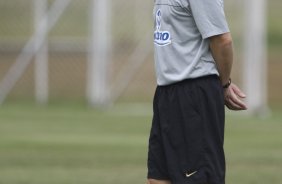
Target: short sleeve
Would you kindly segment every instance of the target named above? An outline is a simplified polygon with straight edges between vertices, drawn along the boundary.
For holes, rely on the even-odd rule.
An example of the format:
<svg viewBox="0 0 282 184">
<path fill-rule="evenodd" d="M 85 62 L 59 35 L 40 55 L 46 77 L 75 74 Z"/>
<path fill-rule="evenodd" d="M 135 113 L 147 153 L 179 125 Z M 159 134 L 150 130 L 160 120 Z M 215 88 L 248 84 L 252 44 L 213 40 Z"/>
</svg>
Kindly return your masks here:
<svg viewBox="0 0 282 184">
<path fill-rule="evenodd" d="M 226 33 L 230 32 L 229 29 L 226 19 L 224 11 L 223 0 L 187 0 L 189 1 L 189 5 L 194 19 L 199 30 L 203 38 L 204 39 L 209 37 Z"/>
</svg>

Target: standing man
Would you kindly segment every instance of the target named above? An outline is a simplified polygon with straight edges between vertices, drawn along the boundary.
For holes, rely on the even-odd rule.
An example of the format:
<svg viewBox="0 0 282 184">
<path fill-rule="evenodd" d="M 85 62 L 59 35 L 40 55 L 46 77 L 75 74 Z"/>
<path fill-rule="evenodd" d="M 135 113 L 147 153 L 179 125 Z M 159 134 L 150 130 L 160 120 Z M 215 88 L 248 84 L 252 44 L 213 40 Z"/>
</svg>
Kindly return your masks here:
<svg viewBox="0 0 282 184">
<path fill-rule="evenodd" d="M 225 160 L 223 147 L 224 139 L 224 103 L 230 110 L 247 110 L 246 104 L 240 100 L 246 97 L 238 87 L 231 82 L 230 76 L 233 59 L 233 51 L 232 40 L 224 13 L 223 0 L 155 0 L 154 8 L 155 26 L 154 38 L 155 52 L 155 65 L 158 85 L 154 99 L 154 114 L 149 143 L 148 164 L 148 184 L 225 184 Z"/>
</svg>

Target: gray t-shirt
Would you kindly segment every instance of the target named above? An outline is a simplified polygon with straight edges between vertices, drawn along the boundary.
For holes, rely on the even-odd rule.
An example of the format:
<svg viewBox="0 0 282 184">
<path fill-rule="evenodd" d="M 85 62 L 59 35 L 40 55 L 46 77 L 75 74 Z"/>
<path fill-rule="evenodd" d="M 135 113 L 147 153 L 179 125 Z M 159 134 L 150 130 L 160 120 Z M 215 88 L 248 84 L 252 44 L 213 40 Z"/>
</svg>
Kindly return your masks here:
<svg viewBox="0 0 282 184">
<path fill-rule="evenodd" d="M 155 24 L 154 40 L 155 50 L 155 65 L 158 85 L 168 85 L 186 79 L 199 77 L 214 74 L 218 75 L 216 65 L 209 48 L 209 41 L 207 38 L 229 32 L 229 30 L 224 13 L 223 0 L 155 0 L 154 10 Z"/>
</svg>

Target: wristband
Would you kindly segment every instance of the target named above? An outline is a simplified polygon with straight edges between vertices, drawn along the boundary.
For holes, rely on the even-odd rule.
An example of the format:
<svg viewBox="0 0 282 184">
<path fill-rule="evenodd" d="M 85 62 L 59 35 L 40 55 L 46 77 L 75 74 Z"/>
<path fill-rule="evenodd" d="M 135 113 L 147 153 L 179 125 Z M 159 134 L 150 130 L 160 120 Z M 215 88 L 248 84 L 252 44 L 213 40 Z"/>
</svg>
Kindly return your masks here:
<svg viewBox="0 0 282 184">
<path fill-rule="evenodd" d="M 226 84 L 222 86 L 225 90 L 226 89 L 231 85 L 231 79 L 230 77 L 228 83 L 226 83 Z"/>
</svg>

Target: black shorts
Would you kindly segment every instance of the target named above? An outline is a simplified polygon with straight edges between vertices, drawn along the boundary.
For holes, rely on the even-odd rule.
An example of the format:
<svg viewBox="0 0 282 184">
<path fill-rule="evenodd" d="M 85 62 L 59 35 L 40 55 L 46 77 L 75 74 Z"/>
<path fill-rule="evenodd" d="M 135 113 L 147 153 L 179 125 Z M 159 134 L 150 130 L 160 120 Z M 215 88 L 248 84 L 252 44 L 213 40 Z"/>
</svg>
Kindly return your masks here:
<svg viewBox="0 0 282 184">
<path fill-rule="evenodd" d="M 223 146 L 224 140 L 224 99 L 223 90 L 218 76 L 212 75 L 194 79 L 190 79 L 166 86 L 158 86 L 154 98 L 154 113 L 149 143 L 148 162 L 148 179 L 169 180 L 174 184 L 225 184 L 225 159 Z"/>
</svg>

